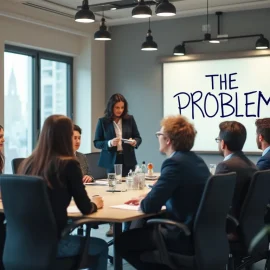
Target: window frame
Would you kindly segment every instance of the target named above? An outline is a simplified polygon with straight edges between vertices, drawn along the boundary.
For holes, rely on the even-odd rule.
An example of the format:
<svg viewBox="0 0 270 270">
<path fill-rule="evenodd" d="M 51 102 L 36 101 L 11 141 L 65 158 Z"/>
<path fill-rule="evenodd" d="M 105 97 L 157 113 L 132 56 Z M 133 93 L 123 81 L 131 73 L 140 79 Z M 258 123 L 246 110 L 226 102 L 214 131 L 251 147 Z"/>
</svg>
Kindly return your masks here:
<svg viewBox="0 0 270 270">
<path fill-rule="evenodd" d="M 47 60 L 61 62 L 67 64 L 67 98 L 66 102 L 67 106 L 67 116 L 73 119 L 73 57 L 68 56 L 59 54 L 52 53 L 24 47 L 14 46 L 16 45 L 5 44 L 5 52 L 29 56 L 32 57 L 32 150 L 36 143 L 40 132 L 41 124 L 40 118 L 41 106 L 41 60 Z"/>
</svg>

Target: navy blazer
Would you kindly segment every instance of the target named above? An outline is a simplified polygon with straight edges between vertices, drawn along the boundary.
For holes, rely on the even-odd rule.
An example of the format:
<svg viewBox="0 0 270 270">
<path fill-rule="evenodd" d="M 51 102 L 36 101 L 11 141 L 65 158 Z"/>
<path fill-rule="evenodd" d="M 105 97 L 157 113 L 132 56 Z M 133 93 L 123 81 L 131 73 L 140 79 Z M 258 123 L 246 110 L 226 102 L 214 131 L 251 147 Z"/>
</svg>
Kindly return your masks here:
<svg viewBox="0 0 270 270">
<path fill-rule="evenodd" d="M 259 170 L 266 170 L 270 169 L 270 149 L 267 153 L 258 160 L 257 164 L 256 164 Z"/>
<path fill-rule="evenodd" d="M 152 213 L 159 212 L 164 204 L 166 206 L 166 215 L 171 219 L 187 224 L 192 230 L 193 221 L 195 217 L 207 179 L 210 175 L 209 169 L 203 160 L 193 152 L 183 152 L 177 151 L 174 155 L 163 162 L 161 169 L 161 174 L 157 182 L 149 193 L 142 201 L 140 206 L 144 213 Z"/>
<path fill-rule="evenodd" d="M 236 183 L 233 198 L 232 204 L 230 209 L 230 213 L 237 218 L 239 218 L 240 213 L 242 205 L 245 199 L 246 195 L 248 191 L 249 185 L 254 173 L 258 170 L 257 169 L 254 163 L 246 157 L 242 151 L 233 153 L 231 158 L 218 164 L 216 169 L 215 174 L 223 174 L 225 173 L 236 172 L 237 176 L 236 179 Z"/>
<path fill-rule="evenodd" d="M 108 146 L 108 141 L 116 137 L 113 121 L 104 117 L 99 119 L 97 125 L 95 134 L 94 145 L 97 148 L 102 150 L 100 156 L 98 164 L 100 166 L 108 169 L 112 169 L 115 163 L 116 158 L 117 146 L 111 147 Z M 127 139 L 131 138 L 136 140 L 137 143 L 135 149 L 141 144 L 142 140 L 135 121 L 132 115 L 128 115 L 122 119 L 122 138 Z M 124 162 L 125 166 L 136 166 L 137 162 L 135 154 L 134 147 L 126 143 L 122 143 Z"/>
</svg>

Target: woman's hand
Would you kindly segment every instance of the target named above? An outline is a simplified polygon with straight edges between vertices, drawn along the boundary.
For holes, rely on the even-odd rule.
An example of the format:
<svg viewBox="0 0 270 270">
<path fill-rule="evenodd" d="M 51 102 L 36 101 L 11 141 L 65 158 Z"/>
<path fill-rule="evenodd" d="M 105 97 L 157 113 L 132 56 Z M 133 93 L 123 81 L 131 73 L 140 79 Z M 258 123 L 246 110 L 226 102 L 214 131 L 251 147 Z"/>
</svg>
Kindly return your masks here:
<svg viewBox="0 0 270 270">
<path fill-rule="evenodd" d="M 117 137 L 113 139 L 110 141 L 110 144 L 113 146 L 117 146 L 119 142 L 120 140 L 121 142 L 121 138 L 119 137 Z"/>
<path fill-rule="evenodd" d="M 93 181 L 93 177 L 92 177 L 88 175 L 84 175 L 83 178 L 83 183 L 89 183 Z"/>
<path fill-rule="evenodd" d="M 92 199 L 93 203 L 95 203 L 97 207 L 97 209 L 99 209 L 103 208 L 104 204 L 103 198 L 100 196 L 93 196 Z"/>
<path fill-rule="evenodd" d="M 137 141 L 131 138 L 128 139 L 133 141 L 131 142 L 129 142 L 127 143 L 134 147 L 136 146 L 137 142 Z"/>
</svg>

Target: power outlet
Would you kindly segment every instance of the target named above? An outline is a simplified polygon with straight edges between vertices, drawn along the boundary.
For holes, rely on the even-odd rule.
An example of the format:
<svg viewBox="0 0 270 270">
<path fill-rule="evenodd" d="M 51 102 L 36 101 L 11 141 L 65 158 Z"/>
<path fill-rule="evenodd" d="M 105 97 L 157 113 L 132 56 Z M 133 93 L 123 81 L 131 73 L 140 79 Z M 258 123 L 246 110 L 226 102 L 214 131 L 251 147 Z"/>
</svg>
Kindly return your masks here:
<svg viewBox="0 0 270 270">
<path fill-rule="evenodd" d="M 207 33 L 207 32 L 210 33 L 211 31 L 211 26 L 209 23 L 208 25 L 206 24 L 204 25 L 202 25 L 202 32 Z"/>
</svg>

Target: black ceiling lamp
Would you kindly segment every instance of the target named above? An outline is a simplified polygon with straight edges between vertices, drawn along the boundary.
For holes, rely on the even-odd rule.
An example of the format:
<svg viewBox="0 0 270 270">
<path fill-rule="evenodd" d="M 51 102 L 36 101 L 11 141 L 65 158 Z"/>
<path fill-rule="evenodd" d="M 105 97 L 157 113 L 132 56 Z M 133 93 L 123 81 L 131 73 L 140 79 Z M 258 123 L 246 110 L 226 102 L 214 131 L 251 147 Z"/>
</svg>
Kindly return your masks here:
<svg viewBox="0 0 270 270">
<path fill-rule="evenodd" d="M 183 56 L 185 55 L 185 45 L 183 42 L 181 45 L 177 45 L 174 49 L 173 53 L 174 55 Z"/>
<path fill-rule="evenodd" d="M 89 8 L 88 0 L 83 0 L 82 5 L 83 6 L 80 6 L 76 7 L 81 9 L 76 13 L 75 17 L 75 21 L 77 22 L 84 23 L 90 23 L 95 21 L 95 16 L 94 14 Z"/>
<path fill-rule="evenodd" d="M 146 51 L 154 51 L 158 50 L 158 46 L 156 42 L 154 41 L 152 36 L 152 32 L 150 28 L 150 17 L 149 20 L 149 29 L 147 33 L 146 40 L 142 45 L 141 48 L 141 50 Z"/>
<path fill-rule="evenodd" d="M 111 35 L 109 31 L 107 30 L 107 26 L 105 25 L 104 10 L 104 8 L 102 12 L 102 17 L 99 30 L 96 33 L 95 31 L 94 38 L 96 40 L 101 40 L 106 41 L 111 40 Z"/>
<path fill-rule="evenodd" d="M 161 16 L 172 16 L 176 15 L 176 9 L 174 5 L 172 4 L 167 0 L 162 0 L 156 7 L 156 15 Z"/>
<path fill-rule="evenodd" d="M 152 12 L 151 8 L 147 5 L 146 4 L 144 1 L 145 0 L 139 0 L 139 1 L 137 6 L 133 8 L 132 13 L 132 17 L 137 18 L 148 18 L 152 16 Z"/>
<path fill-rule="evenodd" d="M 207 1 L 207 19 L 206 24 L 207 28 L 207 32 L 205 33 L 203 42 L 216 43 L 220 43 L 220 41 L 216 39 L 212 39 L 211 37 L 211 33 L 209 33 L 209 19 L 208 21 L 209 16 L 208 7 L 209 9 L 208 0 Z"/>
<path fill-rule="evenodd" d="M 262 34 L 260 37 L 256 42 L 256 48 L 257 50 L 268 49 L 269 47 L 269 41 L 265 38 L 264 37 Z"/>
</svg>

